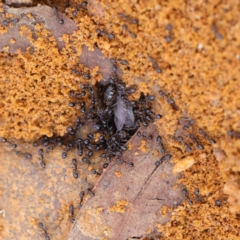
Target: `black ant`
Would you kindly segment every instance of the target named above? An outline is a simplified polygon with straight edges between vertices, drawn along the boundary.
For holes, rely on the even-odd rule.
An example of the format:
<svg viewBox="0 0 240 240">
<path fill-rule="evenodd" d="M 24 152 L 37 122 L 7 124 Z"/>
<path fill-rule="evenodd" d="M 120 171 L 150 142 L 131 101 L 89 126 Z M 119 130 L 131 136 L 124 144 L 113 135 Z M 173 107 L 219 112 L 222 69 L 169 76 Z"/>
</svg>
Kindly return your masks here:
<svg viewBox="0 0 240 240">
<path fill-rule="evenodd" d="M 20 156 L 22 153 L 21 151 L 16 151 L 16 155 Z"/>
<path fill-rule="evenodd" d="M 98 172 L 94 169 L 92 169 L 91 172 L 93 174 L 100 176 L 102 174 Z"/>
<path fill-rule="evenodd" d="M 147 140 L 152 140 L 153 136 L 152 138 L 152 135 L 149 135 L 148 137 L 143 134 L 144 133 L 138 132 L 137 135 L 138 137 L 142 137 L 142 139 Z"/>
<path fill-rule="evenodd" d="M 170 154 L 166 154 L 168 155 L 165 155 L 155 162 L 156 167 L 158 167 L 165 161 L 167 161 L 171 159 L 172 157 L 172 155 Z"/>
<path fill-rule="evenodd" d="M 193 126 L 194 122 L 194 120 L 192 119 L 188 122 L 189 123 L 183 126 L 183 130 L 186 130 L 192 126 Z"/>
<path fill-rule="evenodd" d="M 199 190 L 197 187 L 194 191 L 195 197 L 197 202 L 200 202 L 201 200 L 200 196 L 199 195 Z"/>
<path fill-rule="evenodd" d="M 8 141 L 8 146 L 13 148 L 17 148 L 17 144 L 13 143 L 14 142 L 9 142 L 6 138 L 2 137 L 1 140 L 3 143 L 7 143 Z"/>
<path fill-rule="evenodd" d="M 40 229 L 41 230 L 42 230 L 44 234 L 45 240 L 50 240 L 50 238 L 48 234 L 47 233 L 46 228 L 45 230 L 42 222 L 40 222 L 39 221 L 38 226 Z"/>
<path fill-rule="evenodd" d="M 39 155 L 41 159 L 40 160 L 40 166 L 43 168 L 45 168 L 45 165 L 43 153 L 43 149 L 39 149 L 38 154 Z"/>
<path fill-rule="evenodd" d="M 75 206 L 71 205 L 69 207 L 70 218 L 70 222 L 73 223 L 75 221 L 74 212 L 74 207 Z"/>
<path fill-rule="evenodd" d="M 133 167 L 134 165 L 134 163 L 132 162 L 128 162 L 119 158 L 117 158 L 116 161 L 121 164 L 124 163 L 126 163 L 129 167 Z"/>
<path fill-rule="evenodd" d="M 16 144 L 12 142 L 8 142 L 9 146 L 9 147 L 13 148 L 17 148 L 17 144 Z"/>
<path fill-rule="evenodd" d="M 196 137 L 195 138 L 193 134 L 191 134 L 189 135 L 192 140 L 197 144 L 197 148 L 201 150 L 205 149 L 203 147 L 199 142 Z"/>
<path fill-rule="evenodd" d="M 7 141 L 7 139 L 3 137 L 2 136 L 1 141 L 4 143 L 8 142 Z"/>
<path fill-rule="evenodd" d="M 92 197 L 96 196 L 95 195 L 89 187 L 87 190 L 87 193 Z"/>
<path fill-rule="evenodd" d="M 103 166 L 104 170 L 105 169 L 109 166 L 109 163 L 104 163 Z"/>
<path fill-rule="evenodd" d="M 184 145 L 187 152 L 191 152 L 192 150 L 190 146 L 183 141 L 183 137 L 182 136 L 178 136 L 177 139 L 178 141 Z"/>
<path fill-rule="evenodd" d="M 82 160 L 83 162 L 88 164 L 89 166 L 91 164 L 88 158 L 87 157 L 83 157 Z"/>
<path fill-rule="evenodd" d="M 62 154 L 62 159 L 65 159 L 67 157 L 67 153 L 73 148 L 73 144 L 70 140 L 67 144 L 67 145 L 63 153 Z"/>
<path fill-rule="evenodd" d="M 177 111 L 178 109 L 178 108 L 174 100 L 174 99 L 171 98 L 167 95 L 169 94 L 167 94 L 161 90 L 158 91 L 158 92 L 160 95 L 161 96 L 164 98 L 166 98 L 168 103 L 170 104 L 173 110 Z"/>
<path fill-rule="evenodd" d="M 77 165 L 77 160 L 76 159 L 72 159 L 73 169 L 73 174 L 74 178 L 78 178 Z"/>
<path fill-rule="evenodd" d="M 220 200 L 216 200 L 215 202 L 216 206 L 221 206 L 222 205 Z"/>
<path fill-rule="evenodd" d="M 162 154 L 165 154 L 166 151 L 162 142 L 162 140 L 161 136 L 157 136 L 156 141 L 157 139 L 157 142 L 160 146 L 160 150 Z"/>
<path fill-rule="evenodd" d="M 75 17 L 76 16 L 78 11 L 82 8 L 86 8 L 86 7 L 88 3 L 89 2 L 84 1 L 79 5 L 81 6 L 76 7 L 76 8 L 72 13 L 73 16 Z"/>
<path fill-rule="evenodd" d="M 81 191 L 79 195 L 80 199 L 80 200 L 78 204 L 78 208 L 79 210 L 82 206 L 82 204 L 85 193 L 84 191 Z"/>
<path fill-rule="evenodd" d="M 208 139 L 211 144 L 217 143 L 216 142 L 214 139 L 210 138 L 208 134 L 201 129 L 199 129 L 199 133 L 205 137 L 207 139 Z"/>
<path fill-rule="evenodd" d="M 104 30 L 96 29 L 96 31 L 98 35 L 98 37 L 104 36 L 104 35 L 108 37 L 108 39 L 112 39 L 111 40 L 115 38 L 115 35 L 112 33 L 108 33 L 108 32 Z"/>
<path fill-rule="evenodd" d="M 182 192 L 183 195 L 186 199 L 189 204 L 190 205 L 194 204 L 193 203 L 189 197 L 188 192 L 186 189 L 183 189 Z"/>
<path fill-rule="evenodd" d="M 227 132 L 228 136 L 230 136 L 232 138 L 240 139 L 240 132 L 238 131 L 233 131 L 231 130 Z"/>
<path fill-rule="evenodd" d="M 64 24 L 64 19 L 60 18 L 59 18 L 58 14 L 57 7 L 52 4 L 50 0 L 47 0 L 49 4 L 50 6 L 51 4 L 54 14 L 54 16 L 55 14 L 57 18 L 59 23 L 62 24 Z"/>
<path fill-rule="evenodd" d="M 160 68 L 157 63 L 156 63 L 152 57 L 149 57 L 150 61 L 152 64 L 154 68 L 157 73 L 161 73 L 162 72 Z"/>
<path fill-rule="evenodd" d="M 32 158 L 32 155 L 29 153 L 24 153 L 25 158 L 30 159 Z"/>
<path fill-rule="evenodd" d="M 3 20 L 2 24 L 3 22 L 3 26 L 7 27 L 9 24 L 9 23 L 13 22 L 11 23 L 16 24 L 19 22 L 19 18 L 12 19 L 8 18 L 4 20 Z"/>
</svg>

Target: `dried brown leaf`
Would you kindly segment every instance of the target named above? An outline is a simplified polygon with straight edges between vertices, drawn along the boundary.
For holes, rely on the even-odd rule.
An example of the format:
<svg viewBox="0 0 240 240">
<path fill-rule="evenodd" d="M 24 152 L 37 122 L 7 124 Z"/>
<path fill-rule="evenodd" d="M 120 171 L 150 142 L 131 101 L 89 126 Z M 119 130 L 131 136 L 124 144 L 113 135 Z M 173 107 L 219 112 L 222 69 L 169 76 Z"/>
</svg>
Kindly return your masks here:
<svg viewBox="0 0 240 240">
<path fill-rule="evenodd" d="M 161 214 L 161 208 L 165 206 L 170 208 L 175 207 L 180 204 L 182 200 L 181 187 L 176 184 L 177 179 L 181 176 L 179 174 L 175 175 L 172 172 L 173 164 L 169 161 L 164 161 L 160 166 L 156 167 L 155 162 L 161 158 L 157 145 L 154 140 L 147 142 L 145 147 L 146 152 L 142 152 L 140 147 L 142 139 L 135 135 L 130 141 L 133 145 L 132 149 L 125 152 L 121 158 L 126 162 L 120 164 L 115 161 L 112 162 L 105 172 L 100 178 L 94 189 L 95 197 L 89 199 L 83 206 L 67 239 L 70 240 L 82 239 L 86 240 L 95 239 L 116 239 L 121 240 L 130 237 L 141 237 L 154 230 L 156 224 L 164 224 L 170 220 L 170 214 Z M 152 135 L 155 140 L 158 134 L 154 124 L 147 128 L 141 129 L 146 136 Z M 127 162 L 134 162 L 134 167 L 128 166 Z"/>
<path fill-rule="evenodd" d="M 113 71 L 112 72 L 112 67 L 113 65 L 110 60 L 109 58 L 105 57 L 101 51 L 96 47 L 95 46 L 94 51 L 89 51 L 87 47 L 88 46 L 83 45 L 82 49 L 82 53 L 80 57 L 80 63 L 81 63 L 87 67 L 92 69 L 93 68 L 97 66 L 99 67 L 99 71 L 102 75 L 103 78 L 106 82 L 111 75 Z M 117 73 L 120 77 L 122 73 L 122 72 L 120 68 L 117 68 Z"/>
<path fill-rule="evenodd" d="M 32 33 L 33 38 L 36 37 L 35 31 L 35 27 L 36 23 L 44 24 L 44 26 L 55 38 L 57 42 L 58 48 L 62 49 L 65 45 L 64 41 L 60 38 L 65 34 L 72 34 L 77 28 L 74 22 L 63 14 L 59 12 L 56 15 L 53 9 L 47 6 L 42 6 L 40 5 L 36 7 L 20 8 L 11 8 L 7 6 L 3 6 L 6 13 L 13 14 L 11 21 L 7 27 L 8 32 L 0 35 L 0 48 L 2 52 L 3 48 L 9 47 L 8 52 L 14 55 L 19 48 L 24 52 L 28 46 L 33 47 L 27 37 L 27 33 L 21 36 L 20 31 L 21 26 L 26 26 Z M 4 26 L 4 20 L 1 14 L 0 19 L 0 24 Z M 60 24 L 58 21 L 60 17 L 64 20 L 64 24 Z M 11 44 L 9 40 L 14 39 L 15 42 Z M 28 18 L 27 14 L 31 14 L 32 18 Z M 14 23 L 13 21 L 18 18 L 18 22 Z"/>
</svg>

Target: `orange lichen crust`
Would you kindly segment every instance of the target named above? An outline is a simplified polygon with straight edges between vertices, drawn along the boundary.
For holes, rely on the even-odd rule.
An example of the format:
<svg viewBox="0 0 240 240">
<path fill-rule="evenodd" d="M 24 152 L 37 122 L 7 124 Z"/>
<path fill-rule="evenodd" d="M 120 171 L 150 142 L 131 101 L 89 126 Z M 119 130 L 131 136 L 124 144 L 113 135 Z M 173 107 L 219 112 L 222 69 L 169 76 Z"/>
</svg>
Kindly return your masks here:
<svg viewBox="0 0 240 240">
<path fill-rule="evenodd" d="M 147 147 L 146 140 L 141 140 L 141 144 L 138 149 L 140 151 L 144 153 L 148 151 Z"/>
<path fill-rule="evenodd" d="M 227 196 L 223 192 L 224 181 L 219 173 L 218 163 L 214 157 L 210 157 L 210 150 L 204 154 L 197 154 L 195 157 L 196 163 L 190 168 L 183 172 L 183 178 L 179 181 L 186 185 L 188 192 L 188 196 L 194 204 L 190 205 L 186 198 L 183 205 L 171 212 L 171 221 L 164 226 L 157 224 L 158 231 L 163 233 L 163 237 L 160 239 L 192 239 L 196 238 L 205 239 L 211 239 L 211 236 L 217 236 L 221 239 L 238 239 L 238 235 L 240 230 L 239 220 L 234 217 L 229 211 L 229 204 L 227 201 Z M 193 192 L 197 189 L 199 189 L 199 194 L 197 195 Z"/>
<path fill-rule="evenodd" d="M 116 205 L 113 206 L 109 208 L 109 211 L 112 212 L 123 213 L 125 212 L 128 205 L 128 202 L 124 200 L 119 200 L 121 201 L 117 201 Z"/>
<path fill-rule="evenodd" d="M 114 172 L 114 173 L 118 178 L 122 176 L 121 172 L 117 171 Z"/>
</svg>

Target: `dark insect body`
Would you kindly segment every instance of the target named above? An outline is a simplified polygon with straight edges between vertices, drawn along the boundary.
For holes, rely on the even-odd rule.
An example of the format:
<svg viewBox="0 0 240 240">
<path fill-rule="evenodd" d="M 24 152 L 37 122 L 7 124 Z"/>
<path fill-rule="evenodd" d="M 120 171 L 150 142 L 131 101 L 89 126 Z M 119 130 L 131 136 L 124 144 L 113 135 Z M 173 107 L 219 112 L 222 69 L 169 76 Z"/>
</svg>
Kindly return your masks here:
<svg viewBox="0 0 240 240">
<path fill-rule="evenodd" d="M 128 162 L 122 159 L 118 158 L 117 157 L 116 161 L 121 164 L 124 163 L 125 163 L 130 167 L 134 167 L 134 163 L 132 162 Z"/>
<path fill-rule="evenodd" d="M 64 24 L 64 20 L 61 18 L 59 18 L 57 9 L 54 5 L 53 8 L 54 16 L 55 14 L 58 20 L 59 25 L 60 24 Z"/>
<path fill-rule="evenodd" d="M 220 200 L 216 200 L 215 202 L 216 206 L 221 206 L 221 201 Z"/>
<path fill-rule="evenodd" d="M 196 137 L 192 134 L 189 135 L 192 140 L 196 143 L 198 149 L 203 150 L 204 148 L 203 147 L 199 142 Z"/>
<path fill-rule="evenodd" d="M 183 195 L 187 201 L 189 205 L 193 205 L 193 203 L 189 197 L 188 192 L 186 189 L 183 189 L 182 192 Z"/>
<path fill-rule="evenodd" d="M 197 187 L 194 191 L 196 201 L 199 202 L 201 201 L 201 199 L 199 195 L 199 190 Z"/>
<path fill-rule="evenodd" d="M 158 136 L 156 139 L 156 140 L 160 147 L 160 152 L 163 154 L 165 154 L 166 151 L 164 145 L 163 145 L 161 136 Z"/>
<path fill-rule="evenodd" d="M 232 137 L 230 138 L 240 139 L 240 132 L 239 131 L 235 131 L 231 130 L 227 132 L 228 136 Z"/>
<path fill-rule="evenodd" d="M 38 154 L 40 157 L 40 165 L 43 169 L 44 168 L 46 167 L 43 154 L 43 149 L 39 149 Z"/>
<path fill-rule="evenodd" d="M 99 175 L 100 177 L 101 174 L 94 169 L 92 169 L 91 172 L 92 174 Z"/>
<path fill-rule="evenodd" d="M 80 199 L 80 201 L 78 203 L 78 208 L 79 210 L 82 206 L 83 200 L 85 193 L 84 191 L 81 191 L 79 195 Z"/>
<path fill-rule="evenodd" d="M 140 137 L 145 140 L 152 140 L 153 136 L 152 138 L 152 135 L 149 135 L 148 137 L 143 134 L 144 133 L 139 132 L 138 131 L 137 136 Z"/>
<path fill-rule="evenodd" d="M 207 140 L 210 140 L 208 141 L 212 144 L 216 143 L 216 141 L 212 138 L 210 138 L 210 137 L 206 132 L 201 129 L 199 129 L 199 133 L 204 136 Z"/>
<path fill-rule="evenodd" d="M 78 178 L 77 165 L 77 160 L 76 159 L 72 159 L 73 169 L 73 176 L 75 179 Z"/>
<path fill-rule="evenodd" d="M 74 223 L 75 219 L 74 214 L 74 206 L 72 205 L 69 206 L 70 222 L 73 223 Z"/>
<path fill-rule="evenodd" d="M 43 232 L 45 239 L 46 240 L 50 240 L 50 238 L 45 228 L 44 227 L 43 223 L 41 222 L 39 222 L 38 225 L 39 229 Z"/>
<path fill-rule="evenodd" d="M 93 189 L 88 188 L 87 191 L 88 194 L 92 197 L 96 196 L 95 195 L 92 190 Z"/>
<path fill-rule="evenodd" d="M 158 167 L 165 161 L 169 161 L 171 159 L 172 155 L 171 154 L 167 154 L 165 155 L 155 162 L 156 167 Z"/>
<path fill-rule="evenodd" d="M 32 157 L 33 156 L 29 153 L 24 153 L 25 158 L 27 159 L 31 159 Z"/>
</svg>

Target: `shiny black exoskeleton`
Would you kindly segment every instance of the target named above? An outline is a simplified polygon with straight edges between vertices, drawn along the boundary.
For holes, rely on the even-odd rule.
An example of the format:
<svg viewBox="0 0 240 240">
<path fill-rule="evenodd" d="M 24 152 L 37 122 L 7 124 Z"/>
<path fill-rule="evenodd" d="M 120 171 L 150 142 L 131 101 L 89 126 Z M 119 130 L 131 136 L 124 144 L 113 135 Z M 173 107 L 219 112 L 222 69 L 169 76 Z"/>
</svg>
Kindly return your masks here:
<svg viewBox="0 0 240 240">
<path fill-rule="evenodd" d="M 110 106 L 116 102 L 117 92 L 118 94 L 116 85 L 110 83 L 110 84 L 107 85 L 104 91 L 104 104 L 109 107 Z"/>
</svg>

